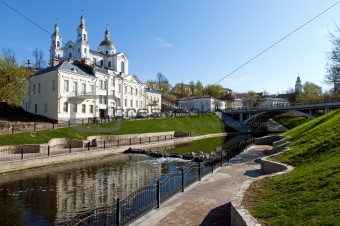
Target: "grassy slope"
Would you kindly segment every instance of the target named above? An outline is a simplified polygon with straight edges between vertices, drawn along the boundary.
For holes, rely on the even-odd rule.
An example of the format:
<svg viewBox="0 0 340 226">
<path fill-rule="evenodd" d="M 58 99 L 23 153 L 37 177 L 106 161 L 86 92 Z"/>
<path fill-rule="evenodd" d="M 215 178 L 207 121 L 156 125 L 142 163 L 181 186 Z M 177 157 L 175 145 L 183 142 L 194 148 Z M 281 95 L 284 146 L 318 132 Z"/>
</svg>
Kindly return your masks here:
<svg viewBox="0 0 340 226">
<path fill-rule="evenodd" d="M 340 141 L 339 137 L 340 133 L 340 110 L 337 110 L 286 132 L 285 134 L 293 137 L 289 146 L 293 149 L 279 156 L 281 161 L 292 165 L 296 167 L 291 173 L 283 176 L 270 179 L 265 184 L 260 190 L 260 194 L 256 200 L 257 204 L 251 211 L 255 217 L 263 219 L 267 225 L 340 225 Z"/>
<path fill-rule="evenodd" d="M 309 119 L 305 117 L 301 116 L 302 117 L 290 117 L 278 118 L 274 118 L 275 122 L 276 121 L 287 128 L 288 129 L 292 129 L 304 123 L 309 121 Z"/>
<path fill-rule="evenodd" d="M 192 136 L 213 133 L 223 133 L 224 129 L 223 122 L 213 114 L 204 114 L 204 115 L 188 117 L 171 118 L 128 121 L 124 121 L 119 130 L 111 133 L 105 132 L 80 132 L 72 128 L 66 128 L 54 130 L 49 130 L 33 132 L 21 133 L 4 135 L 0 135 L 0 145 L 30 144 L 37 144 L 46 143 L 53 138 L 61 138 L 65 137 L 68 138 L 85 140 L 87 136 L 96 135 L 125 134 L 136 134 L 154 132 L 176 131 L 187 132 L 191 132 Z M 104 123 L 91 126 L 96 127 L 109 128 L 114 126 L 114 123 Z"/>
</svg>

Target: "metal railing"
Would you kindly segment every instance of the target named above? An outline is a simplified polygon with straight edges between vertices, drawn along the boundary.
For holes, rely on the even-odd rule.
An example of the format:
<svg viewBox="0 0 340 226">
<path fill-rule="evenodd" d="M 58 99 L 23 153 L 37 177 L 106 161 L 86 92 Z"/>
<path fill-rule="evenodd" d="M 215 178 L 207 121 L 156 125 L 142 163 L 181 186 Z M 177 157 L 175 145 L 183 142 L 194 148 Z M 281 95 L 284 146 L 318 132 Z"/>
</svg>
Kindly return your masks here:
<svg viewBox="0 0 340 226">
<path fill-rule="evenodd" d="M 228 112 L 247 111 L 255 111 L 262 110 L 273 109 L 293 107 L 302 107 L 308 105 L 325 104 L 336 103 L 340 102 L 340 98 L 333 98 L 331 99 L 323 100 L 319 100 L 308 102 L 301 102 L 285 103 L 281 103 L 270 105 L 265 105 L 254 107 L 247 106 L 247 107 L 230 108 L 226 108 L 223 112 Z"/>
<path fill-rule="evenodd" d="M 162 135 L 143 137 L 138 137 L 128 138 L 124 138 L 113 140 L 96 141 L 95 143 L 90 141 L 81 147 L 77 147 L 77 144 L 67 144 L 60 148 L 51 146 L 48 145 L 44 147 L 39 145 L 26 145 L 21 148 L 16 148 L 0 149 L 0 161 L 10 161 L 31 158 L 54 156 L 58 155 L 65 154 L 80 152 L 85 152 L 95 150 L 104 150 L 108 148 L 113 148 L 122 146 L 126 146 L 138 144 L 143 144 L 147 143 L 163 141 L 177 139 L 173 134 L 167 135 Z M 187 137 L 191 136 L 189 132 L 186 136 Z"/>
<path fill-rule="evenodd" d="M 182 169 L 181 171 L 167 175 L 163 175 L 157 182 L 139 189 L 131 193 L 125 198 L 121 200 L 118 198 L 115 203 L 109 206 L 100 207 L 80 213 L 68 221 L 58 222 L 57 225 L 111 225 L 118 226 L 127 225 L 131 223 L 152 210 L 156 208 L 160 208 L 160 205 L 175 195 L 180 192 L 184 192 L 186 188 L 197 181 L 200 181 L 202 177 L 210 173 L 213 173 L 215 169 L 227 162 L 250 146 L 254 144 L 254 138 L 249 138 L 223 151 L 217 155 L 211 158 Z"/>
</svg>

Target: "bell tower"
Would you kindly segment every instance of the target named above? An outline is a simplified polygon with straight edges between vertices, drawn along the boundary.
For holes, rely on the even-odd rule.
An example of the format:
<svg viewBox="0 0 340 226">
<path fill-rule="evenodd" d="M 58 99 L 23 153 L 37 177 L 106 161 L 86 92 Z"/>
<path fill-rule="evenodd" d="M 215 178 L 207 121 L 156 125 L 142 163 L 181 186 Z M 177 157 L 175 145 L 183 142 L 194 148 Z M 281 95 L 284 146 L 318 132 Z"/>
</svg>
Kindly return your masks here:
<svg viewBox="0 0 340 226">
<path fill-rule="evenodd" d="M 62 40 L 62 38 L 59 32 L 59 27 L 56 18 L 56 23 L 54 27 L 54 32 L 51 36 L 51 40 L 50 55 L 50 61 L 51 63 L 54 59 L 58 60 L 62 58 L 63 58 Z"/>
<path fill-rule="evenodd" d="M 79 57 L 81 59 L 87 59 L 89 55 L 90 48 L 88 40 L 88 32 L 87 28 L 85 24 L 85 18 L 83 14 L 83 9 L 82 11 L 82 15 L 80 18 L 80 24 L 77 29 L 77 37 L 76 41 L 78 49 L 75 51 L 78 51 Z"/>
</svg>

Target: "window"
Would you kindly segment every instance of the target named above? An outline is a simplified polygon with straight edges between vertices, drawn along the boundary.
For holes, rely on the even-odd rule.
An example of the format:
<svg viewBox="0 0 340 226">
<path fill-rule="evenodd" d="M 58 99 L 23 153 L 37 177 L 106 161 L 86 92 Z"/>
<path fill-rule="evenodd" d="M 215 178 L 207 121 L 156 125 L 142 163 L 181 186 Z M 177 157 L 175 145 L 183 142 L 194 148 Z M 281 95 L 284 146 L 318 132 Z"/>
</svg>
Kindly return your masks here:
<svg viewBox="0 0 340 226">
<path fill-rule="evenodd" d="M 77 84 L 77 82 L 73 82 L 73 94 L 76 95 L 77 95 L 78 82 Z"/>
<path fill-rule="evenodd" d="M 125 86 L 124 89 L 125 94 L 127 94 L 127 86 Z"/>
<path fill-rule="evenodd" d="M 136 106 L 134 107 L 138 108 L 138 100 L 136 100 Z"/>
<path fill-rule="evenodd" d="M 142 108 L 143 107 L 142 102 L 141 100 L 140 102 L 140 108 Z"/>
<path fill-rule="evenodd" d="M 114 86 L 115 84 L 115 80 L 113 79 L 111 79 L 111 86 Z"/>
<path fill-rule="evenodd" d="M 127 99 L 125 99 L 124 102 L 124 106 L 127 107 Z"/>
<path fill-rule="evenodd" d="M 124 64 L 123 60 L 121 63 L 121 72 L 124 73 L 125 73 Z"/>
<path fill-rule="evenodd" d="M 77 104 L 73 104 L 73 112 L 77 113 Z"/>
<path fill-rule="evenodd" d="M 64 112 L 68 112 L 68 103 L 67 104 L 65 101 L 64 106 L 63 108 Z"/>
<path fill-rule="evenodd" d="M 135 91 L 135 95 L 138 95 L 138 88 L 136 88 Z"/>
<path fill-rule="evenodd" d="M 87 49 L 85 47 L 84 49 L 84 53 L 86 54 L 87 53 Z"/>
<path fill-rule="evenodd" d="M 117 98 L 117 99 L 116 103 L 117 107 L 121 107 L 121 103 L 120 98 Z"/>
<path fill-rule="evenodd" d="M 106 49 L 106 55 L 108 55 L 108 51 Z"/>
<path fill-rule="evenodd" d="M 107 97 L 105 96 L 103 96 L 103 104 L 107 104 Z"/>
<path fill-rule="evenodd" d="M 104 81 L 103 85 L 103 89 L 106 90 L 107 88 L 107 81 Z"/>
<path fill-rule="evenodd" d="M 132 86 L 130 90 L 132 96 L 133 93 L 133 88 Z"/>
<path fill-rule="evenodd" d="M 108 61 L 108 67 L 111 67 L 111 61 Z"/>
<path fill-rule="evenodd" d="M 103 81 L 101 80 L 99 80 L 99 88 L 102 89 L 103 89 Z"/>
<path fill-rule="evenodd" d="M 89 109 L 90 113 L 93 113 L 93 105 L 90 105 L 90 111 Z"/>
<path fill-rule="evenodd" d="M 84 104 L 82 104 L 82 113 L 86 113 L 86 105 Z"/>
<path fill-rule="evenodd" d="M 103 60 L 100 61 L 100 66 L 103 66 Z"/>
<path fill-rule="evenodd" d="M 38 87 L 38 93 L 41 93 L 41 84 L 39 82 Z"/>
<path fill-rule="evenodd" d="M 90 94 L 93 95 L 94 95 L 94 85 L 91 84 L 90 87 Z"/>
<path fill-rule="evenodd" d="M 52 91 L 55 91 L 55 80 L 52 80 Z"/>
<path fill-rule="evenodd" d="M 57 47 L 60 47 L 60 43 L 61 42 L 57 41 Z"/>
<path fill-rule="evenodd" d="M 36 87 L 34 83 L 33 88 L 33 94 L 37 93 L 36 92 Z"/>
<path fill-rule="evenodd" d="M 47 113 L 47 104 L 45 102 L 44 107 L 44 113 Z"/>
<path fill-rule="evenodd" d="M 80 48 L 78 48 L 78 52 L 80 55 Z"/>
<path fill-rule="evenodd" d="M 96 66 L 96 58 L 93 58 L 93 61 Z"/>
<path fill-rule="evenodd" d="M 83 35 L 84 41 L 86 41 L 86 34 Z"/>
<path fill-rule="evenodd" d="M 72 53 L 69 53 L 69 57 L 72 58 Z"/>
<path fill-rule="evenodd" d="M 133 107 L 133 100 L 130 100 L 130 107 Z"/>
<path fill-rule="evenodd" d="M 121 93 L 121 84 L 119 84 L 118 87 L 118 92 Z"/>
<path fill-rule="evenodd" d="M 99 104 L 103 104 L 102 99 L 102 95 L 99 95 Z"/>
<path fill-rule="evenodd" d="M 64 80 L 64 91 L 69 92 L 69 81 L 68 80 Z"/>
<path fill-rule="evenodd" d="M 115 91 L 113 90 L 111 90 L 111 98 L 113 99 L 115 96 Z"/>
<path fill-rule="evenodd" d="M 85 95 L 86 93 L 86 83 L 82 83 L 81 87 L 82 85 L 82 94 Z"/>
<path fill-rule="evenodd" d="M 37 113 L 37 104 L 35 104 L 35 113 Z"/>
</svg>

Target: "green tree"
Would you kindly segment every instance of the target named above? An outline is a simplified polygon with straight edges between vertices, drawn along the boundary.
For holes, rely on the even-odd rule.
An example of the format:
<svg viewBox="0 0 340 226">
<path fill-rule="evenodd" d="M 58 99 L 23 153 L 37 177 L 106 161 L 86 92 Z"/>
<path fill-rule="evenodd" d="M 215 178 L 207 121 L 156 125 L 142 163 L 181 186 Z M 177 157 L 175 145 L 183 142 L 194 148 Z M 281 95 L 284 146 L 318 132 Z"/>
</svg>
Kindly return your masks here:
<svg viewBox="0 0 340 226">
<path fill-rule="evenodd" d="M 311 82 L 305 82 L 303 85 L 303 91 L 305 91 L 301 94 L 298 94 L 296 98 L 297 102 L 313 102 L 322 99 L 322 88 L 319 86 Z"/>
<path fill-rule="evenodd" d="M 198 96 L 203 95 L 203 87 L 202 82 L 198 80 L 196 83 L 196 90 L 195 95 L 196 95 Z"/>
<path fill-rule="evenodd" d="M 321 95 L 322 93 L 322 87 L 319 86 L 311 82 L 308 82 L 308 81 L 304 83 L 303 88 L 304 93 L 309 94 Z"/>
<path fill-rule="evenodd" d="M 20 67 L 15 60 L 15 54 L 12 50 L 8 49 L 3 49 L 0 58 L 0 101 L 4 101 L 10 106 L 20 106 L 21 102 L 25 97 L 27 93 L 27 83 L 30 72 L 22 65 Z"/>
<path fill-rule="evenodd" d="M 195 95 L 196 86 L 194 82 L 195 81 L 190 81 L 189 86 L 190 84 L 190 93 L 191 91 L 190 95 Z"/>
<path fill-rule="evenodd" d="M 220 85 L 207 85 L 205 88 L 207 94 L 213 97 L 217 98 L 221 98 L 223 94 L 223 90 L 224 91 L 222 86 Z"/>
</svg>

